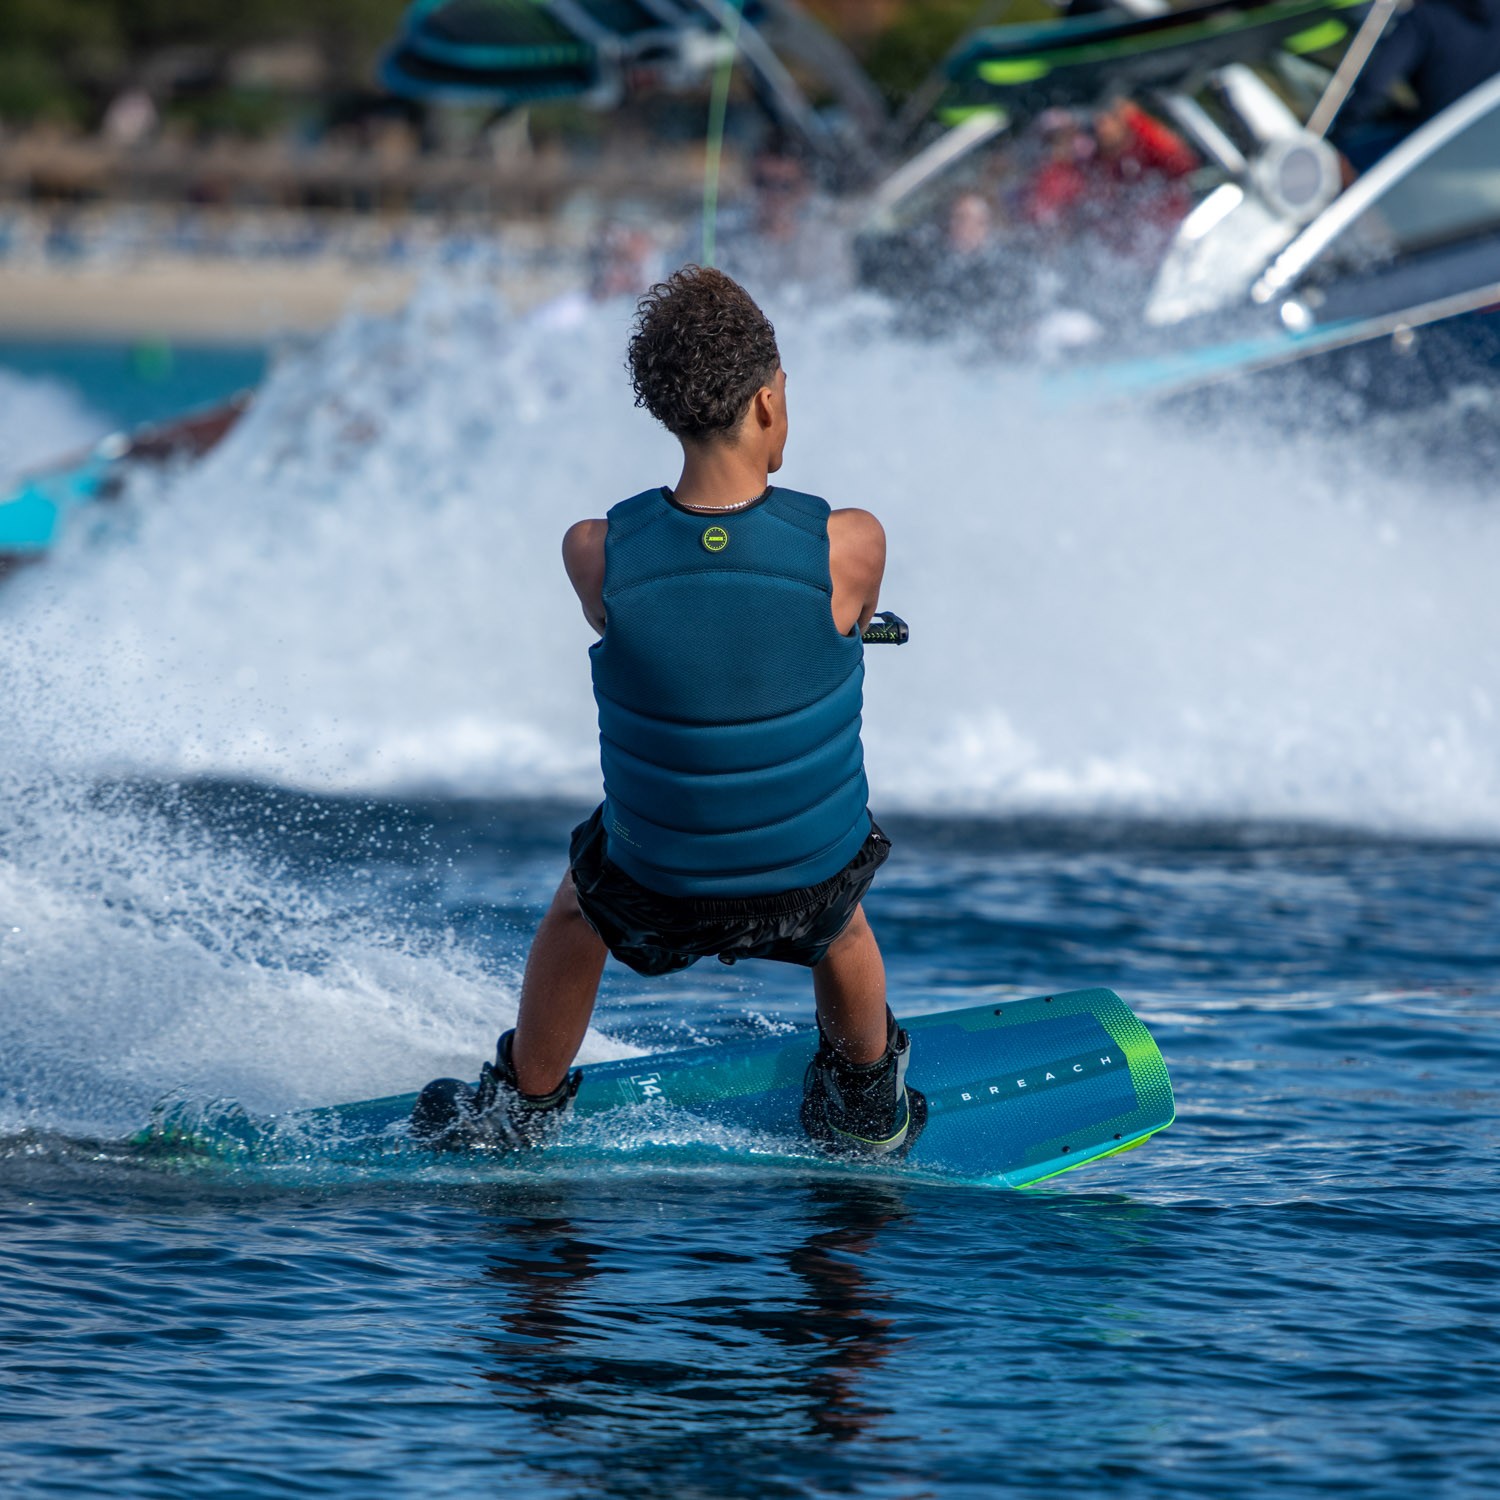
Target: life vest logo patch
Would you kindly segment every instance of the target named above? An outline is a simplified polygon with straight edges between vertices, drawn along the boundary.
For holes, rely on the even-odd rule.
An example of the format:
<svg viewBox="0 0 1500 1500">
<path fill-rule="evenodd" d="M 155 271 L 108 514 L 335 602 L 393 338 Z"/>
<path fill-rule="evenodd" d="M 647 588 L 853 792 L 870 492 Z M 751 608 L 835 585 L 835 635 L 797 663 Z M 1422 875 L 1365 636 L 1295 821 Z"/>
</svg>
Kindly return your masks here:
<svg viewBox="0 0 1500 1500">
<path fill-rule="evenodd" d="M 723 527 L 715 525 L 708 528 L 703 532 L 700 540 L 703 547 L 710 553 L 719 553 L 726 547 L 729 539 L 727 531 Z"/>
</svg>

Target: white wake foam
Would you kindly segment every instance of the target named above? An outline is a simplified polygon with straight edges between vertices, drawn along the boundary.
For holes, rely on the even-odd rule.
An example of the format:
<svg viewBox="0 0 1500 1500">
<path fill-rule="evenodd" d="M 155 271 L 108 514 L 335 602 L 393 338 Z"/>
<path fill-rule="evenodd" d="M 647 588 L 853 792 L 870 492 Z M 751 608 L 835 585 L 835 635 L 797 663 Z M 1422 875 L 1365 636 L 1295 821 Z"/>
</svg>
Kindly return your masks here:
<svg viewBox="0 0 1500 1500">
<path fill-rule="evenodd" d="M 139 1126 L 154 1100 L 170 1089 L 195 1097 L 231 1097 L 260 1112 L 412 1090 L 434 1075 L 472 1076 L 497 1031 L 514 1022 L 520 962 L 498 971 L 444 933 L 412 931 L 361 913 L 286 876 L 271 856 L 206 835 L 191 817 L 174 814 L 172 799 L 148 805 L 128 789 L 89 787 L 72 778 L 28 780 L 3 773 L 0 783 L 0 1136 L 32 1125 L 81 1134 Z M 592 1033 L 584 1060 L 624 1055 L 631 1049 Z"/>
<path fill-rule="evenodd" d="M 455 945 L 386 933 L 173 820 L 94 792 L 102 773 L 251 775 L 314 787 L 594 796 L 599 782 L 584 625 L 557 558 L 566 524 L 675 473 L 675 445 L 632 405 L 621 361 L 629 308 L 606 306 L 566 327 L 516 321 L 484 290 L 433 282 L 402 317 L 354 320 L 275 371 L 247 418 L 207 460 L 164 478 L 139 480 L 46 564 L 0 589 L 0 1130 L 36 1120 L 65 1129 L 138 1122 L 155 1094 L 175 1085 L 269 1109 L 390 1090 L 445 1070 L 471 1071 L 476 1047 L 512 1014 L 513 987 Z M 1500 689 L 1500 516 L 1480 497 L 1369 469 L 1358 432 L 1309 448 L 1267 441 L 1261 428 L 1195 432 L 1126 414 L 1098 420 L 1049 412 L 1030 375 L 888 336 L 879 307 L 856 302 L 778 310 L 795 424 L 784 481 L 879 512 L 891 538 L 886 601 L 912 621 L 912 645 L 870 653 L 867 740 L 876 804 L 955 814 L 1025 809 L 1331 819 L 1397 830 L 1500 831 L 1500 760 L 1494 752 Z"/>
<path fill-rule="evenodd" d="M 1035 808 L 1329 818 L 1388 827 L 1500 828 L 1500 763 L 1494 755 L 1500 516 L 1474 498 L 1368 470 L 1356 431 L 1315 447 L 1272 441 L 1257 426 L 1198 433 L 1143 417 L 1048 413 L 1030 375 L 887 337 L 878 308 L 849 303 L 780 314 L 795 425 L 784 481 L 879 512 L 891 537 L 886 599 L 913 623 L 912 645 L 871 655 L 867 743 L 878 805 L 959 811 Z M 513 320 L 487 291 L 436 282 L 399 319 L 356 319 L 274 374 L 250 416 L 215 454 L 164 484 L 141 482 L 106 544 L 87 538 L 0 598 L 7 637 L 0 651 L 19 728 L 1 754 L 39 753 L 50 766 L 247 774 L 311 786 L 593 796 L 598 784 L 585 650 L 589 637 L 557 562 L 565 524 L 675 473 L 673 443 L 631 404 L 621 362 L 628 307 L 606 306 L 568 328 Z"/>
<path fill-rule="evenodd" d="M 110 430 L 108 419 L 92 410 L 70 386 L 58 381 L 25 376 L 6 368 L 0 368 L 0 497 L 24 473 L 87 448 Z"/>
</svg>

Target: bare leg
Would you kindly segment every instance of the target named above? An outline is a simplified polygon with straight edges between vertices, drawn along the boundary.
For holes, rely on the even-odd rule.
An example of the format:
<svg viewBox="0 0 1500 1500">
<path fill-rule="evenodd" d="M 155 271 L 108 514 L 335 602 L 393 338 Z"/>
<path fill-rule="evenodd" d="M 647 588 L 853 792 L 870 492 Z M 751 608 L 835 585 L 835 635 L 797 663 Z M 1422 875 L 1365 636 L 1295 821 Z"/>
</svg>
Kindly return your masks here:
<svg viewBox="0 0 1500 1500">
<path fill-rule="evenodd" d="M 565 876 L 534 938 L 525 969 L 512 1055 L 518 1086 L 524 1094 L 543 1095 L 561 1085 L 583 1041 L 592 1014 L 607 953 L 606 946 L 580 913 L 572 876 Z"/>
<path fill-rule="evenodd" d="M 825 1034 L 848 1063 L 863 1064 L 878 1061 L 885 1053 L 887 1041 L 886 981 L 883 961 L 873 933 L 861 906 L 847 927 L 812 971 L 817 1011 Z"/>
</svg>

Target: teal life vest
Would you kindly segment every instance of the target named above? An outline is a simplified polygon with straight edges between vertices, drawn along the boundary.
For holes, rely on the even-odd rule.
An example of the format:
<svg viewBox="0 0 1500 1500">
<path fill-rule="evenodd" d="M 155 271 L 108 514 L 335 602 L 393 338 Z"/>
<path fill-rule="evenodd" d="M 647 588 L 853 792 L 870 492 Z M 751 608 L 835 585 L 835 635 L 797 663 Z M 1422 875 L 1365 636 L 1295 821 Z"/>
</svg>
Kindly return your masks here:
<svg viewBox="0 0 1500 1500">
<path fill-rule="evenodd" d="M 603 594 L 606 630 L 590 654 L 599 718 L 608 858 L 641 884 L 669 896 L 753 896 L 814 885 L 834 875 L 855 856 L 871 830 L 861 739 L 863 646 L 858 634 L 840 635 L 832 617 L 826 501 L 773 487 L 752 507 L 715 516 L 679 508 L 664 489 L 652 489 L 614 506 L 608 513 Z"/>
</svg>

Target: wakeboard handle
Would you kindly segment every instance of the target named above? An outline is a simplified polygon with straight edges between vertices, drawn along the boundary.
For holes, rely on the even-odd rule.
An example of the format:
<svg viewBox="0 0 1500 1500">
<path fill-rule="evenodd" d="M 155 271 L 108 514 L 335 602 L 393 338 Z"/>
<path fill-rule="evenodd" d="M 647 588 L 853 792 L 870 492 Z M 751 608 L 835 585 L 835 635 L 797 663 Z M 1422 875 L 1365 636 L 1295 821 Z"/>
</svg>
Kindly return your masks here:
<svg viewBox="0 0 1500 1500">
<path fill-rule="evenodd" d="M 909 628 L 906 622 L 891 611 L 881 611 L 874 616 L 861 633 L 862 642 L 867 645 L 880 644 L 900 645 L 909 642 Z"/>
</svg>

